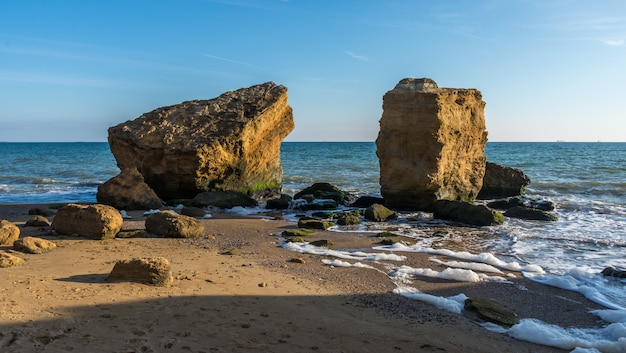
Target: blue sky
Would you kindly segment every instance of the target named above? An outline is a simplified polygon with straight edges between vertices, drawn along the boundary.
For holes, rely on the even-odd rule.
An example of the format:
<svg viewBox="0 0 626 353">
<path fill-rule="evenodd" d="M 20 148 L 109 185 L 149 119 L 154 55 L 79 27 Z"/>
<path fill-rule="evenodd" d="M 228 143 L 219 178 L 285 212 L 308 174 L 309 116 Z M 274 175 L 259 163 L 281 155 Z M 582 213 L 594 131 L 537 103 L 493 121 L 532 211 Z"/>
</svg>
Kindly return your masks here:
<svg viewBox="0 0 626 353">
<path fill-rule="evenodd" d="M 409 0 L 185 0 L 169 1 L 119 0 L 97 1 L 73 0 L 16 0 L 3 2 L 0 17 L 0 141 L 106 141 L 107 128 L 155 109 L 193 99 L 211 99 L 227 91 L 271 81 L 287 86 L 296 126 L 285 141 L 373 141 L 377 136 L 382 109 L 382 96 L 404 77 L 430 77 L 442 87 L 478 88 L 487 104 L 485 111 L 489 141 L 626 141 L 626 2 L 619 0 L 597 1 L 561 0 L 427 1 Z"/>
</svg>

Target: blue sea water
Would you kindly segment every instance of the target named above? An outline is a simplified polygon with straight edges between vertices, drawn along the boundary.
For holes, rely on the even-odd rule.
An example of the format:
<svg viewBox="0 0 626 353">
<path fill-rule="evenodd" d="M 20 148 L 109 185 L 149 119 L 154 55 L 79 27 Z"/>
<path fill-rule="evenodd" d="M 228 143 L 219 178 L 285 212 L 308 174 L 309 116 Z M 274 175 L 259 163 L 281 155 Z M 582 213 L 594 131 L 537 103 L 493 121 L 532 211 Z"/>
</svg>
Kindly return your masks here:
<svg viewBox="0 0 626 353">
<path fill-rule="evenodd" d="M 488 142 L 485 152 L 488 160 L 523 170 L 533 180 L 527 189 L 527 196 L 548 199 L 556 204 L 557 222 L 542 222 L 507 219 L 503 226 L 485 228 L 495 236 L 483 241 L 486 250 L 500 257 L 540 266 L 549 273 L 562 278 L 572 278 L 583 285 L 599 289 L 606 300 L 616 307 L 626 308 L 626 292 L 623 281 L 606 279 L 596 275 L 606 266 L 626 268 L 626 143 L 510 143 Z M 94 202 L 98 185 L 120 173 L 107 143 L 0 143 L 0 204 L 21 203 Z M 315 182 L 328 182 L 356 195 L 378 194 L 379 168 L 375 144 L 371 142 L 284 142 L 281 149 L 281 161 L 284 173 L 283 191 L 291 195 Z M 420 234 L 411 223 L 400 226 L 409 236 L 419 238 Z"/>
</svg>

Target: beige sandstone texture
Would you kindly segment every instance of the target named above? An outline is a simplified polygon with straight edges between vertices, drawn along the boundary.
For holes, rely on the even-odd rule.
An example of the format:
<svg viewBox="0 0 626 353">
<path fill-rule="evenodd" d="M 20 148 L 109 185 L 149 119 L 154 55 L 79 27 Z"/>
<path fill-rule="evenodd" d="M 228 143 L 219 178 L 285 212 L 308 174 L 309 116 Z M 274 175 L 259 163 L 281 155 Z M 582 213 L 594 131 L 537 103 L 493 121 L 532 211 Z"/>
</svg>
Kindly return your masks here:
<svg viewBox="0 0 626 353">
<path fill-rule="evenodd" d="M 92 205 L 68 204 L 57 211 L 52 223 L 52 227 L 57 233 L 65 235 L 77 235 L 95 239 L 113 239 L 122 228 L 123 220 L 119 211 L 112 207 L 107 205 L 98 204 Z"/>
<path fill-rule="evenodd" d="M 287 88 L 272 82 L 262 84 L 225 93 L 211 100 L 195 100 L 156 109 L 137 118 L 109 128 L 108 135 L 109 145 L 120 169 L 135 168 L 144 176 L 145 181 L 161 199 L 193 198 L 198 192 L 214 190 L 231 190 L 244 192 L 258 199 L 278 195 L 282 181 L 282 169 L 280 163 L 280 143 L 294 128 L 292 108 L 288 104 Z"/>
<path fill-rule="evenodd" d="M 376 142 L 380 168 L 381 193 L 388 207 L 402 209 L 430 210 L 437 199 L 461 200 L 472 201 L 481 189 L 486 160 L 484 153 L 487 137 L 484 113 L 485 103 L 480 92 L 474 89 L 439 88 L 433 80 L 408 78 L 400 81 L 393 90 L 386 93 L 383 98 L 383 110 L 378 138 Z"/>
</svg>

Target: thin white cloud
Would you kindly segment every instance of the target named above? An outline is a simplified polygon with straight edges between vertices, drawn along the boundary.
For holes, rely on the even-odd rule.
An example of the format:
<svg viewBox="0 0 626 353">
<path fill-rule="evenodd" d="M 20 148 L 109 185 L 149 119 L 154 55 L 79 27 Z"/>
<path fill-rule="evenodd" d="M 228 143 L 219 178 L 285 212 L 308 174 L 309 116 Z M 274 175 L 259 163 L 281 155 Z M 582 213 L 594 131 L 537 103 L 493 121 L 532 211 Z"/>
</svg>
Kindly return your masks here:
<svg viewBox="0 0 626 353">
<path fill-rule="evenodd" d="M 229 62 L 241 65 L 250 66 L 255 66 L 255 65 L 247 63 L 234 60 L 222 57 L 212 55 L 208 54 L 202 54 L 203 56 L 218 60 Z"/>
<path fill-rule="evenodd" d="M 617 40 L 613 40 L 613 39 L 611 40 L 602 40 L 603 43 L 610 46 L 624 46 L 625 43 L 624 39 Z"/>
<path fill-rule="evenodd" d="M 351 51 L 346 51 L 346 55 L 347 54 L 353 58 L 358 60 L 365 61 L 369 61 L 368 57 L 362 55 L 358 55 L 354 53 Z"/>
</svg>

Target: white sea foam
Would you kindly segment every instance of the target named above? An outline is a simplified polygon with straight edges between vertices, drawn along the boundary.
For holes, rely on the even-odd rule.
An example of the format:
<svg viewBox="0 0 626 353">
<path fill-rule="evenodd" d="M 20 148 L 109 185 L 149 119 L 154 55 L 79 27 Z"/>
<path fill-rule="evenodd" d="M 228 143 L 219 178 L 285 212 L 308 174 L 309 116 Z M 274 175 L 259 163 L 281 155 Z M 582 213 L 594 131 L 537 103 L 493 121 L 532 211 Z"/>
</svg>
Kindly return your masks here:
<svg viewBox="0 0 626 353">
<path fill-rule="evenodd" d="M 401 295 L 408 298 L 422 301 L 453 313 L 460 314 L 464 307 L 464 301 L 469 298 L 462 293 L 451 297 L 447 297 L 436 296 L 421 292 L 415 288 L 407 287 L 399 287 L 394 289 L 394 293 Z"/>
<path fill-rule="evenodd" d="M 335 259 L 335 260 L 322 259 L 322 263 L 332 267 L 356 268 L 363 268 L 376 269 L 372 266 L 368 265 L 360 263 L 361 262 L 352 263 L 345 261 Z"/>
<path fill-rule="evenodd" d="M 497 268 L 493 266 L 487 264 L 481 263 L 468 262 L 452 261 L 443 261 L 433 257 L 428 259 L 433 262 L 438 263 L 450 267 L 467 269 L 476 271 L 485 272 L 489 272 L 502 274 L 503 272 Z"/>
<path fill-rule="evenodd" d="M 312 245 L 307 243 L 293 242 L 286 242 L 281 246 L 285 249 L 302 253 L 331 256 L 343 259 L 367 261 L 404 261 L 407 257 L 389 253 L 370 253 L 358 251 L 340 251 Z"/>
<path fill-rule="evenodd" d="M 498 259 L 495 255 L 488 253 L 473 254 L 468 252 L 457 252 L 447 249 L 422 248 L 414 245 L 410 246 L 400 243 L 396 243 L 392 245 L 375 247 L 374 249 L 381 250 L 410 252 L 421 253 L 426 253 L 445 256 L 464 260 L 482 263 L 490 265 L 507 270 L 521 272 L 545 273 L 545 272 L 540 266 L 529 264 L 524 265 L 514 261 L 508 262 Z"/>
</svg>

